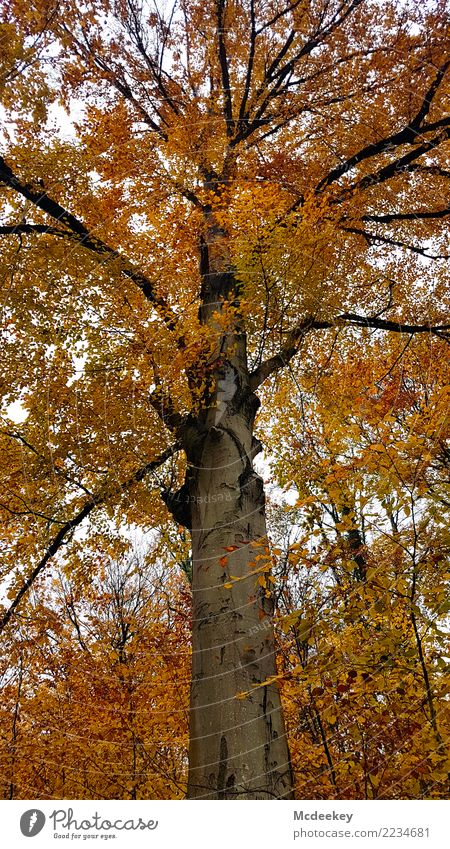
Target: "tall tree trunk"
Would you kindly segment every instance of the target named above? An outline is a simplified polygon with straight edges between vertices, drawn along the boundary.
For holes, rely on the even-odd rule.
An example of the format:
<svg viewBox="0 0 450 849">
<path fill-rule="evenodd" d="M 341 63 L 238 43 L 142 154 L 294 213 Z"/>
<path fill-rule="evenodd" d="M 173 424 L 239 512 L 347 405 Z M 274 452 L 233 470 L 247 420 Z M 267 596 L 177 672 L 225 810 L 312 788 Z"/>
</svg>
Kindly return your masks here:
<svg viewBox="0 0 450 849">
<path fill-rule="evenodd" d="M 244 324 L 237 311 L 233 330 L 225 334 L 216 319 L 226 303 L 236 302 L 237 286 L 227 255 L 225 234 L 209 215 L 207 219 L 207 237 L 202 246 L 202 301 L 199 320 L 217 333 L 217 348 L 211 370 L 208 394 L 197 417 L 191 416 L 185 448 L 188 460 L 186 481 L 177 497 L 179 518 L 184 518 L 192 535 L 193 651 L 190 716 L 190 742 L 188 798 L 223 799 L 292 798 L 292 772 L 278 686 L 274 679 L 276 668 L 270 581 L 265 589 L 258 580 L 267 561 L 257 555 L 267 554 L 267 543 L 263 481 L 254 469 L 253 460 L 261 446 L 253 435 L 253 426 L 259 400 L 250 390 Z"/>
<path fill-rule="evenodd" d="M 253 470 L 252 453 L 253 396 L 249 395 L 234 409 L 231 401 L 219 424 L 211 423 L 203 447 L 201 468 L 196 470 L 190 485 L 193 563 L 193 653 L 190 728 L 190 759 L 189 798 L 289 798 L 291 794 L 291 768 L 277 682 L 264 683 L 276 674 L 270 603 L 258 581 L 256 569 L 265 563 L 254 558 L 265 549 L 251 543 L 266 544 L 265 508 L 262 479 Z M 250 692 L 246 699 L 235 698 L 238 693 Z"/>
</svg>

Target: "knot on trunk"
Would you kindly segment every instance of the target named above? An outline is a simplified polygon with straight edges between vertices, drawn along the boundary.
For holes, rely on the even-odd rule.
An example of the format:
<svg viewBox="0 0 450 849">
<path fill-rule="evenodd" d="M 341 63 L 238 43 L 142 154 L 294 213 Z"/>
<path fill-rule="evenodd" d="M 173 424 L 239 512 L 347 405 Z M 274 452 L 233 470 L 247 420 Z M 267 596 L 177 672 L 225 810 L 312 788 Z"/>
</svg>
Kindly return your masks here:
<svg viewBox="0 0 450 849">
<path fill-rule="evenodd" d="M 239 411 L 248 422 L 252 425 L 256 416 L 256 414 L 261 404 L 259 397 L 250 389 L 248 385 L 244 385 L 236 394 L 234 399 L 234 404 L 236 411 Z"/>
<path fill-rule="evenodd" d="M 187 481 L 175 492 L 165 488 L 162 492 L 161 496 L 169 511 L 172 515 L 176 522 L 191 531 L 192 525 L 190 494 L 190 489 Z"/>
<path fill-rule="evenodd" d="M 262 478 L 253 470 L 249 463 L 239 477 L 239 482 L 240 492 L 239 501 L 241 508 L 244 501 L 249 501 L 260 509 L 264 509 L 265 503 L 264 486 Z"/>
</svg>

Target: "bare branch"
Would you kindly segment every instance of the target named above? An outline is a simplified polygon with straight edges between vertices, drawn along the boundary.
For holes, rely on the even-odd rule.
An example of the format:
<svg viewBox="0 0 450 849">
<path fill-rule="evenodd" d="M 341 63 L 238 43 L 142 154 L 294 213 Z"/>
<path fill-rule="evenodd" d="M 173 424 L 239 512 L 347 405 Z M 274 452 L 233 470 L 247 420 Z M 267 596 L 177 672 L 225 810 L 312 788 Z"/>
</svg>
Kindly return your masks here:
<svg viewBox="0 0 450 849">
<path fill-rule="evenodd" d="M 180 444 L 176 443 L 164 451 L 159 457 L 140 467 L 126 480 L 122 483 L 114 486 L 109 490 L 104 487 L 85 502 L 83 506 L 73 517 L 64 524 L 50 542 L 44 554 L 21 586 L 12 602 L 0 618 L 0 634 L 9 622 L 23 598 L 42 572 L 49 561 L 59 550 L 73 532 L 95 509 L 103 504 L 111 497 L 122 494 L 130 489 L 147 475 L 158 468 L 181 449 Z"/>
<path fill-rule="evenodd" d="M 440 144 L 450 138 L 450 117 L 449 120 L 449 126 L 441 130 L 439 134 L 433 138 L 414 148 L 408 153 L 385 166 L 377 171 L 367 175 L 357 182 L 346 188 L 343 194 L 346 195 L 358 189 L 363 190 L 374 185 L 380 184 L 402 172 L 408 165 L 424 154 L 432 151 Z M 337 202 L 343 197 L 342 195 Z"/>
<path fill-rule="evenodd" d="M 99 70 L 106 74 L 113 87 L 130 103 L 139 114 L 142 121 L 154 132 L 165 141 L 167 141 L 167 134 L 155 121 L 140 102 L 135 97 L 126 79 L 120 79 L 115 71 L 107 64 L 103 58 L 96 54 L 86 36 L 85 31 L 83 34 L 85 42 L 80 41 L 72 31 L 62 22 L 61 27 L 65 34 L 69 36 L 81 55 L 93 62 Z"/>
</svg>

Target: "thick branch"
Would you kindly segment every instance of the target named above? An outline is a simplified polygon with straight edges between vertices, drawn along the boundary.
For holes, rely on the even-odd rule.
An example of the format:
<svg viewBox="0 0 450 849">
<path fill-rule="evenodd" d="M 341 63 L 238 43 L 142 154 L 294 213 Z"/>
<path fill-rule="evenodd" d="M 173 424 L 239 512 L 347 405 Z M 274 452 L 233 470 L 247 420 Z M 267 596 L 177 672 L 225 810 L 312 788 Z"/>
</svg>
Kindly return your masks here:
<svg viewBox="0 0 450 849">
<path fill-rule="evenodd" d="M 378 242 L 396 247 L 400 247 L 430 259 L 441 260 L 445 260 L 450 258 L 450 254 L 430 254 L 424 249 L 399 240 L 394 239 L 379 233 L 372 233 L 369 231 L 355 227 L 344 227 L 343 229 L 348 232 L 363 236 L 367 242 Z"/>
<path fill-rule="evenodd" d="M 414 129 L 421 127 L 428 114 L 434 97 L 437 92 L 446 72 L 450 66 L 450 60 L 447 60 L 438 70 L 436 76 L 429 87 L 425 95 L 422 103 L 411 124 Z"/>
<path fill-rule="evenodd" d="M 105 503 L 108 498 L 126 492 L 147 475 L 158 468 L 171 457 L 181 449 L 180 445 L 176 443 L 163 452 L 159 457 L 136 470 L 126 481 L 107 490 L 103 487 L 100 491 L 85 502 L 83 506 L 72 519 L 68 520 L 60 529 L 50 542 L 44 554 L 32 571 L 22 584 L 15 597 L 0 619 L 0 633 L 6 627 L 23 598 L 42 572 L 48 562 L 60 549 L 68 537 L 84 520 L 96 508 Z"/>
<path fill-rule="evenodd" d="M 410 123 L 401 130 L 363 148 L 331 171 L 321 180 L 316 189 L 316 194 L 334 182 L 358 164 L 363 161 L 405 144 L 413 144 L 419 136 L 450 125 L 450 118 L 444 118 L 432 124 L 424 125 L 423 121 L 429 111 L 432 101 L 450 64 L 448 60 L 438 71 L 435 79 L 425 95 L 418 111 Z"/>
<path fill-rule="evenodd" d="M 232 110 L 232 101 L 229 72 L 228 60 L 225 41 L 224 16 L 226 0 L 217 0 L 217 22 L 218 40 L 219 60 L 221 72 L 222 84 L 222 89 L 224 101 L 224 116 L 226 121 L 228 137 L 232 137 L 234 129 L 234 124 Z"/>
<path fill-rule="evenodd" d="M 67 228 L 65 231 L 47 228 L 43 231 L 39 230 L 37 225 L 19 225 L 21 232 L 50 232 L 54 235 L 66 237 L 81 244 L 84 248 L 101 257 L 114 259 L 118 264 L 122 274 L 133 281 L 141 290 L 147 300 L 157 308 L 166 324 L 172 331 L 178 327 L 178 319 L 162 297 L 158 295 L 154 284 L 132 264 L 130 260 L 118 251 L 112 248 L 91 233 L 83 222 L 46 194 L 45 189 L 38 189 L 31 185 L 22 183 L 0 156 L 0 182 L 6 185 L 21 195 L 51 217 Z M 22 229 L 31 226 L 32 230 Z"/>
<path fill-rule="evenodd" d="M 403 156 L 393 161 L 386 166 L 373 173 L 367 175 L 357 182 L 346 188 L 344 194 L 346 195 L 351 193 L 358 189 L 363 190 L 373 185 L 380 184 L 402 172 L 409 164 L 413 162 L 424 154 L 432 151 L 440 144 L 450 138 L 450 118 L 449 120 L 449 126 L 441 130 L 439 134 L 433 138 L 414 148 Z"/>
<path fill-rule="evenodd" d="M 35 224 L 20 223 L 16 225 L 8 225 L 0 226 L 0 235 L 12 235 L 31 234 L 35 233 L 40 234 L 45 234 L 69 238 L 73 235 L 69 231 L 51 227 L 51 226 Z"/>
<path fill-rule="evenodd" d="M 381 215 L 373 214 L 367 214 L 362 216 L 360 220 L 378 223 L 389 223 L 393 221 L 414 220 L 439 219 L 450 215 L 450 206 L 439 210 L 430 210 L 432 211 L 420 210 L 412 211 L 408 213 L 394 213 Z"/>
<path fill-rule="evenodd" d="M 316 321 L 312 319 L 307 319 L 289 333 L 286 344 L 281 348 L 279 352 L 260 364 L 257 369 L 250 374 L 250 388 L 254 392 L 262 382 L 273 373 L 278 371 L 288 364 L 298 351 L 300 342 L 307 332 L 314 329 L 328 329 L 332 327 L 332 323 L 325 321 Z"/>
<path fill-rule="evenodd" d="M 158 384 L 154 390 L 149 395 L 149 402 L 167 428 L 176 436 L 180 430 L 186 423 L 186 417 L 176 411 L 172 400 L 169 394 L 165 392 L 161 384 Z"/>
<path fill-rule="evenodd" d="M 416 324 L 406 324 L 406 323 L 383 319 L 376 317 L 367 317 L 352 313 L 343 313 L 333 322 L 333 326 L 337 324 L 344 324 L 348 326 L 358 326 L 400 333 L 417 334 L 428 333 L 435 334 L 441 332 L 450 330 L 450 324 L 444 325 L 433 325 L 429 323 L 420 325 Z"/>
<path fill-rule="evenodd" d="M 246 77 L 242 99 L 239 112 L 239 125 L 248 117 L 247 112 L 247 104 L 250 92 L 256 43 L 256 24 L 254 4 L 254 0 L 250 0 L 250 10 L 251 22 L 250 41 L 249 54 L 247 66 Z"/>
<path fill-rule="evenodd" d="M 249 112 L 241 119 L 239 131 L 230 143 L 231 148 L 252 135 L 259 128 L 272 120 L 272 116 L 266 116 L 267 110 L 272 100 L 280 95 L 280 90 L 284 87 L 285 81 L 294 72 L 296 65 L 329 37 L 364 0 L 352 0 L 347 5 L 347 0 L 344 1 L 329 22 L 323 26 L 323 18 L 320 22 L 316 30 L 292 56 L 283 65 L 283 61 L 290 51 L 295 42 L 298 33 L 294 26 L 290 31 L 285 41 L 272 61 L 266 71 L 263 82 L 256 91 L 254 99 L 256 103 L 263 95 L 263 99 L 250 121 Z M 274 20 L 295 9 L 298 4 L 294 3 L 291 7 L 276 15 Z M 255 37 L 263 31 L 264 26 L 255 31 Z"/>
<path fill-rule="evenodd" d="M 305 334 L 312 330 L 329 329 L 337 327 L 362 327 L 412 335 L 427 333 L 446 339 L 450 325 L 410 324 L 382 319 L 378 317 L 362 316 L 352 313 L 344 313 L 331 320 L 318 321 L 312 318 L 306 319 L 300 324 L 289 332 L 286 344 L 280 349 L 278 353 L 264 361 L 251 373 L 249 378 L 251 391 L 255 391 L 271 374 L 279 371 L 288 364 L 298 352 L 300 343 Z"/>
</svg>

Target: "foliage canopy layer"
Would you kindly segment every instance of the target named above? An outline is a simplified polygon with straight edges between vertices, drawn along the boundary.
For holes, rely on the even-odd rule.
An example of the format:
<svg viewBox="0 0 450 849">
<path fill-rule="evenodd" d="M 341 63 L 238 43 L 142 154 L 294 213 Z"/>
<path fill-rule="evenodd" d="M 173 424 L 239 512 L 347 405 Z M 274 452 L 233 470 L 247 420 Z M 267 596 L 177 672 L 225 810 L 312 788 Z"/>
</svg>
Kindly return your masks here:
<svg viewBox="0 0 450 849">
<path fill-rule="evenodd" d="M 2 330 L 1 386 L 4 412 L 0 437 L 2 468 L 2 576 L 8 588 L 1 621 L 5 634 L 33 612 L 33 594 L 49 563 L 60 563 L 78 590 L 97 575 L 96 550 L 117 558 L 124 545 L 119 528 L 124 522 L 155 530 L 159 543 L 183 563 L 192 591 L 192 663 L 189 798 L 289 798 L 295 791 L 286 734 L 290 734 L 297 776 L 321 766 L 299 752 L 293 702 L 322 748 L 330 794 L 344 793 L 353 772 L 340 776 L 323 721 L 334 729 L 340 709 L 345 724 L 359 640 L 368 644 L 363 671 L 377 688 L 355 691 L 359 707 L 389 703 L 393 685 L 368 671 L 406 652 L 398 694 L 420 683 L 423 695 L 423 736 L 438 767 L 423 775 L 413 753 L 408 794 L 432 794 L 447 770 L 438 699 L 444 700 L 442 631 L 429 635 L 436 617 L 448 614 L 440 594 L 445 572 L 444 480 L 448 466 L 445 356 L 448 351 L 448 145 L 450 122 L 445 107 L 450 75 L 446 0 L 426 3 L 368 0 L 328 0 L 150 3 L 137 0 L 88 0 L 84 3 L 9 0 L 2 14 L 1 86 L 4 154 L 0 159 Z M 296 489 L 298 501 L 286 520 L 305 535 L 292 544 L 276 508 L 269 506 L 272 542 L 278 535 L 286 544 L 272 550 L 267 533 L 267 508 L 259 460 L 261 441 L 271 450 L 273 482 Z M 377 794 L 381 767 L 370 753 L 359 792 Z M 285 615 L 283 630 L 294 648 L 276 659 L 273 615 Z M 349 668 L 346 680 L 327 678 L 333 656 Z M 344 764 L 351 742 L 344 729 L 337 749 Z M 370 721 L 361 720 L 358 732 L 366 742 L 373 737 Z M 397 737 L 379 741 L 379 761 Z M 280 679 L 286 696 L 287 729 L 280 704 Z M 395 733 L 414 733 L 411 717 Z M 325 597 L 332 605 L 317 627 Z M 22 423 L 10 418 L 19 401 Z"/>
</svg>

